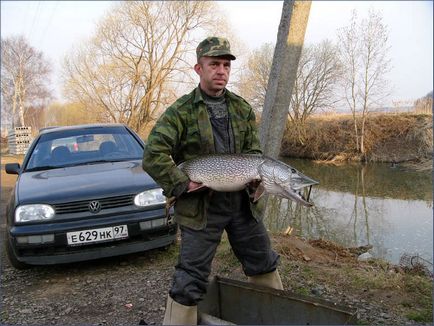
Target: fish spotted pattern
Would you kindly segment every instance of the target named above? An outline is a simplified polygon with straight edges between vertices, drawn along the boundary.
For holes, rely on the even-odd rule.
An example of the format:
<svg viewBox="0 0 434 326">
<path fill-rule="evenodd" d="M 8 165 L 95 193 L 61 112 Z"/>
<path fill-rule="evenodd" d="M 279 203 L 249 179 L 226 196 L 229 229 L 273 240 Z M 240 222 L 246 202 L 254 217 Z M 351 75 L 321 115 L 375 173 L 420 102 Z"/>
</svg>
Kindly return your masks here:
<svg viewBox="0 0 434 326">
<path fill-rule="evenodd" d="M 305 206 L 314 206 L 300 193 L 303 188 L 317 184 L 318 182 L 304 175 L 292 167 L 280 161 L 265 156 L 253 154 L 212 154 L 199 157 L 182 163 L 178 166 L 192 181 L 200 183 L 209 188 L 218 191 L 238 191 L 244 189 L 247 184 L 255 180 L 260 180 L 262 181 L 255 194 L 256 201 L 264 192 L 293 200 Z"/>
</svg>

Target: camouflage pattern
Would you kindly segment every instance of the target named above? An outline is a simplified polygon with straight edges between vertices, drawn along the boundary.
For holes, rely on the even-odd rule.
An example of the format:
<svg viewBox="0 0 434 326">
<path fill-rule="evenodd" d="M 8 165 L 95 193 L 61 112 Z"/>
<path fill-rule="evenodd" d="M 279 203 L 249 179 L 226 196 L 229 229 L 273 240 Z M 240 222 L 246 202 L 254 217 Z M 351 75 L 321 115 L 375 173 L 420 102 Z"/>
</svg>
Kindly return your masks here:
<svg viewBox="0 0 434 326">
<path fill-rule="evenodd" d="M 213 57 L 218 56 L 226 56 L 231 60 L 235 60 L 236 58 L 231 52 L 230 48 L 230 44 L 228 40 L 224 38 L 216 37 L 208 37 L 200 43 L 196 49 L 197 60 L 204 56 L 209 56 Z"/>
<path fill-rule="evenodd" d="M 172 197 L 176 195 L 175 189 L 183 185 L 189 180 L 186 174 L 177 167 L 178 164 L 205 154 L 214 154 L 214 144 L 213 133 L 207 110 L 199 88 L 196 88 L 190 93 L 180 98 L 165 111 L 159 119 L 149 135 L 145 149 L 142 163 L 143 169 L 163 188 L 165 197 Z M 245 100 L 233 93 L 226 90 L 225 94 L 228 104 L 228 108 L 235 140 L 235 149 L 236 153 L 260 154 L 261 152 L 254 112 L 251 107 Z M 200 229 L 206 225 L 206 215 L 208 192 L 198 192 L 196 193 L 185 193 L 176 199 L 175 210 L 175 219 L 179 224 L 196 229 Z M 255 217 L 259 217 L 259 212 L 252 211 Z"/>
</svg>

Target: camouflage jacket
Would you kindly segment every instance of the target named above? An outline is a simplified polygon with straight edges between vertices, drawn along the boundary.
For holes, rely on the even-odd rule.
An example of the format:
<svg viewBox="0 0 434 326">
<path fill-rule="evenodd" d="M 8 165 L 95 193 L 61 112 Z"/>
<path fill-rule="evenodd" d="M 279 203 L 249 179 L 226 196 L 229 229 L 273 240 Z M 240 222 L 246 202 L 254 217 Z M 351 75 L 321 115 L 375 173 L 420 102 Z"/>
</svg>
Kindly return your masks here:
<svg viewBox="0 0 434 326">
<path fill-rule="evenodd" d="M 199 88 L 195 88 L 192 92 L 181 97 L 164 112 L 157 122 L 149 135 L 145 149 L 142 164 L 143 168 L 162 188 L 166 197 L 176 196 L 176 190 L 190 179 L 176 166 L 182 162 L 206 154 L 214 153 L 214 141 L 212 128 L 206 107 Z M 228 105 L 228 109 L 235 140 L 235 153 L 261 153 L 254 112 L 249 104 L 242 98 L 233 93 L 226 90 L 226 97 Z M 196 229 L 206 226 L 207 192 L 197 192 L 195 193 L 183 193 L 177 199 L 175 205 L 175 220 L 180 224 Z M 257 212 L 253 211 L 255 217 L 259 216 Z"/>
</svg>

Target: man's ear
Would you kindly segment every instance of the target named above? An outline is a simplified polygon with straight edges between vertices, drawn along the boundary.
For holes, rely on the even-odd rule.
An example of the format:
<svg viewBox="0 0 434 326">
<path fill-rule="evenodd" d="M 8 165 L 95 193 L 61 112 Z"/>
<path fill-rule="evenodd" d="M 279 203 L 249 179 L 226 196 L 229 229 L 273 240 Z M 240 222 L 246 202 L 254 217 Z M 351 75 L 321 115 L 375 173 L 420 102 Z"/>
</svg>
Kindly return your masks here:
<svg viewBox="0 0 434 326">
<path fill-rule="evenodd" d="M 200 77 L 202 72 L 202 68 L 201 64 L 197 63 L 194 65 L 194 70 Z"/>
</svg>

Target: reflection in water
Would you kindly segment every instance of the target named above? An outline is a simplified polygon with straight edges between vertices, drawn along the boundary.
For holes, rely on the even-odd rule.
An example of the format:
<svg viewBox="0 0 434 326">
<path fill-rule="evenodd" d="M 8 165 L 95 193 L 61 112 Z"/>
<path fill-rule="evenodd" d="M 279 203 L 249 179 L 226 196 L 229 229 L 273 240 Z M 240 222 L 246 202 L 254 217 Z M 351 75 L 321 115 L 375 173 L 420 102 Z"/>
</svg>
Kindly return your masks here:
<svg viewBox="0 0 434 326">
<path fill-rule="evenodd" d="M 386 259 L 396 264 L 403 253 L 418 254 L 429 261 L 433 261 L 432 183 L 430 172 L 416 172 L 390 168 L 387 164 L 333 166 L 316 164 L 310 161 L 296 160 L 285 160 L 292 166 L 321 183 L 313 187 L 311 197 L 316 206 L 307 208 L 282 198 L 270 196 L 269 214 L 264 222 L 272 232 L 282 232 L 290 226 L 294 228 L 295 234 L 308 238 L 322 238 L 331 240 L 348 247 L 355 247 L 363 245 L 372 245 L 374 256 Z"/>
</svg>

